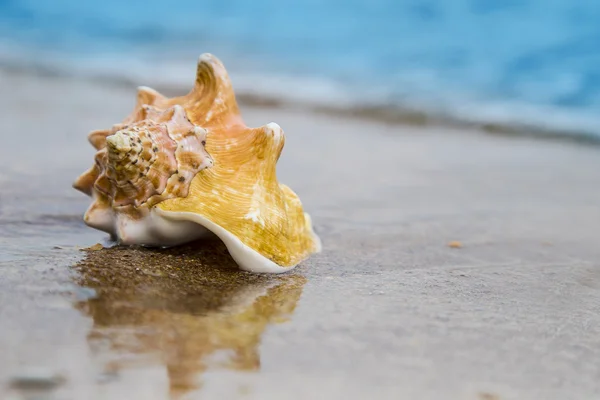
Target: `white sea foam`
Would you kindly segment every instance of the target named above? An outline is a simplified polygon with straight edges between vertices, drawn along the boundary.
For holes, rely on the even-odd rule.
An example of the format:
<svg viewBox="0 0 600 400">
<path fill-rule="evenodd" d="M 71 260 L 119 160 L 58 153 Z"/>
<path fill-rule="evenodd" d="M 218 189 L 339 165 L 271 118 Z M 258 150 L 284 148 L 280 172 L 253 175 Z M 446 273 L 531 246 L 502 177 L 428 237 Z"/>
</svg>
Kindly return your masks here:
<svg viewBox="0 0 600 400">
<path fill-rule="evenodd" d="M 423 71 L 408 71 L 405 76 L 398 76 L 394 85 L 375 85 L 364 82 L 341 82 L 333 79 L 302 74 L 285 74 L 272 71 L 259 71 L 256 67 L 244 69 L 249 63 L 228 54 L 222 58 L 228 69 L 237 94 L 276 101 L 287 104 L 311 108 L 324 108 L 335 111 L 366 109 L 372 110 L 385 109 L 387 115 L 409 111 L 443 120 L 479 125 L 491 124 L 504 126 L 523 131 L 553 133 L 580 135 L 600 140 L 600 118 L 588 109 L 578 109 L 466 94 L 458 87 L 446 88 L 430 73 Z M 0 42 L 0 67 L 70 76 L 82 79 L 103 80 L 126 83 L 136 86 L 143 85 L 180 92 L 188 90 L 195 74 L 194 59 L 174 55 L 158 59 L 143 53 L 129 53 L 125 56 L 110 53 L 96 54 L 91 58 L 70 54 L 55 53 L 41 49 L 27 49 L 5 42 Z"/>
</svg>

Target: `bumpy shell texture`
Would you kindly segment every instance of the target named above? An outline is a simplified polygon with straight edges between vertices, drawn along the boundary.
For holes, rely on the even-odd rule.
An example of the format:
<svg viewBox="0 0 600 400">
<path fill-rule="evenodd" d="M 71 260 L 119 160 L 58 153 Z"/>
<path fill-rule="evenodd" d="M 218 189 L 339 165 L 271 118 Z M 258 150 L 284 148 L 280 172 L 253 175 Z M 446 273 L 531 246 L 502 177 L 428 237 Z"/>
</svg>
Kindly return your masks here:
<svg viewBox="0 0 600 400">
<path fill-rule="evenodd" d="M 211 232 L 221 239 L 240 268 L 248 271 L 277 273 L 287 271 L 321 248 L 320 241 L 313 231 L 310 218 L 303 210 L 300 200 L 290 188 L 278 182 L 275 168 L 285 142 L 283 130 L 274 122 L 258 128 L 248 128 L 242 120 L 228 75 L 221 62 L 211 54 L 203 54 L 199 59 L 195 85 L 188 95 L 168 99 L 150 88 L 139 87 L 136 108 L 123 122 L 107 130 L 93 131 L 88 138 L 97 151 L 94 165 L 76 180 L 74 187 L 95 199 L 83 218 L 89 226 L 106 232 L 121 243 L 154 246 L 172 246 L 196 240 Z"/>
</svg>

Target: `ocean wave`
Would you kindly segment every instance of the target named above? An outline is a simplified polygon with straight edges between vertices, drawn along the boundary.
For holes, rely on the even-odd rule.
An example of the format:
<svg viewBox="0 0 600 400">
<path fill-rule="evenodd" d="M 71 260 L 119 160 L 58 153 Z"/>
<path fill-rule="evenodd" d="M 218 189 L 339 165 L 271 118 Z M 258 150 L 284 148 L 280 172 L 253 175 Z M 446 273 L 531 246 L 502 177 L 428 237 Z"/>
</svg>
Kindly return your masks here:
<svg viewBox="0 0 600 400">
<path fill-rule="evenodd" d="M 148 85 L 174 92 L 185 91 L 193 77 L 193 58 L 206 51 L 214 53 L 225 62 L 241 99 L 263 104 L 283 104 L 364 117 L 415 123 L 436 123 L 483 127 L 487 130 L 598 138 L 600 134 L 600 37 L 600 3 L 596 0 L 518 0 L 343 0 L 284 2 L 272 0 L 179 1 L 176 7 L 164 0 L 83 2 L 76 0 L 0 0 L 0 63 L 6 68 L 72 76 L 128 85 Z"/>
<path fill-rule="evenodd" d="M 228 55 L 225 60 L 239 100 L 242 104 L 294 107 L 316 111 L 377 120 L 388 123 L 403 123 L 423 125 L 442 125 L 463 128 L 477 128 L 492 132 L 563 137 L 600 143 L 600 118 L 589 111 L 550 105 L 537 105 L 524 102 L 469 96 L 455 89 L 445 89 L 439 84 L 435 90 L 407 90 L 400 94 L 389 86 L 369 84 L 365 82 L 342 82 L 326 77 L 272 72 L 262 73 L 239 67 L 249 65 L 244 60 L 236 62 L 235 57 Z M 131 87 L 150 86 L 171 95 L 186 93 L 194 77 L 193 59 L 173 56 L 158 60 L 142 53 L 125 55 L 97 54 L 92 58 L 37 49 L 34 51 L 0 42 L 0 68 L 9 71 L 75 78 Z M 413 82 L 419 77 L 414 73 L 405 78 L 413 81 L 412 87 L 420 87 Z M 431 86 L 431 82 L 420 85 L 422 87 Z"/>
</svg>

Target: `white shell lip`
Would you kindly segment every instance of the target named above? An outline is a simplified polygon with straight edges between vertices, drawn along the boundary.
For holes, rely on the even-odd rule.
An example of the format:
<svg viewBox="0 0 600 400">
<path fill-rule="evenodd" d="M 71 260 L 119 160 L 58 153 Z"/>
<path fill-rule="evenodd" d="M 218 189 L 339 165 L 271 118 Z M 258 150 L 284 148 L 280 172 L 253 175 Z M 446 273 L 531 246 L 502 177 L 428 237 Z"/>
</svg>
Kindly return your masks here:
<svg viewBox="0 0 600 400">
<path fill-rule="evenodd" d="M 134 219 L 109 209 L 105 210 L 100 214 L 89 215 L 86 219 L 86 223 L 91 226 L 104 231 L 117 238 L 118 242 L 125 245 L 138 245 L 154 247 L 168 247 L 180 245 L 215 234 L 224 243 L 230 254 L 241 270 L 256 273 L 280 274 L 292 270 L 297 264 L 285 267 L 277 264 L 246 245 L 238 238 L 230 232 L 206 218 L 191 212 L 184 212 L 166 211 L 153 206 L 145 217 Z M 321 252 L 321 242 L 318 236 L 312 232 L 317 248 L 315 252 Z"/>
<path fill-rule="evenodd" d="M 169 247 L 183 244 L 212 235 L 209 230 L 192 222 L 180 221 L 172 221 L 164 218 L 158 215 L 153 208 L 149 214 L 140 219 L 132 219 L 124 215 L 119 215 L 116 230 L 116 235 L 120 243 L 126 245 L 139 245 L 151 247 Z"/>
<path fill-rule="evenodd" d="M 207 229 L 213 233 L 224 243 L 233 259 L 242 270 L 255 273 L 264 273 L 277 274 L 286 272 L 292 270 L 297 264 L 286 267 L 281 266 L 275 263 L 243 243 L 240 239 L 219 225 L 200 215 L 190 212 L 183 212 L 167 211 L 154 207 L 151 211 L 174 224 L 175 221 L 182 222 L 193 223 L 202 228 Z"/>
</svg>

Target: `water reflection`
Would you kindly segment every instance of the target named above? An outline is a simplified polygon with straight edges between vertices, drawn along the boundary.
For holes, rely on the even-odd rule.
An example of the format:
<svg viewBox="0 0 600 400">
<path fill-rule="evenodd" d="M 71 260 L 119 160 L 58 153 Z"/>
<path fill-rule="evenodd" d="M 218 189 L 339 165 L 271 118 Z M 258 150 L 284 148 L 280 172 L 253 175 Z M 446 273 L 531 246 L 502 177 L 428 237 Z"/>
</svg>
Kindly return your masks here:
<svg viewBox="0 0 600 400">
<path fill-rule="evenodd" d="M 93 326 L 88 336 L 88 341 L 96 357 L 104 363 L 106 376 L 117 375 L 121 369 L 154 363 L 164 365 L 169 376 L 171 394 L 175 397 L 200 386 L 202 372 L 214 366 L 251 371 L 260 369 L 259 342 L 268 324 L 285 322 L 293 312 L 300 297 L 306 279 L 298 275 L 273 276 L 255 275 L 239 271 L 221 243 L 215 241 L 207 244 L 167 250 L 155 250 L 116 248 L 88 251 L 86 258 L 75 266 L 78 273 L 75 279 L 80 286 L 95 289 L 97 296 L 76 304 L 77 308 L 93 319 Z"/>
</svg>

